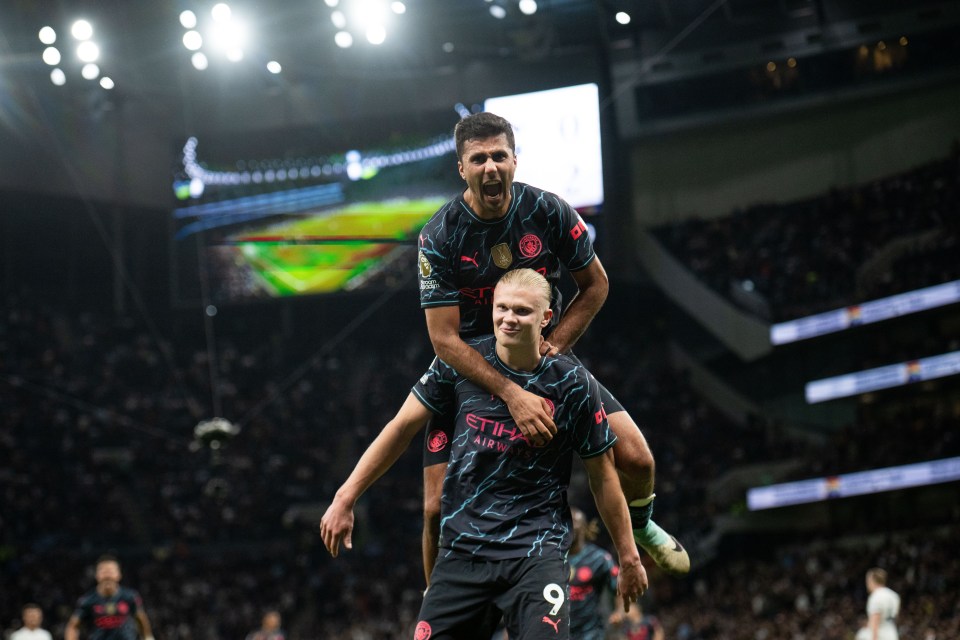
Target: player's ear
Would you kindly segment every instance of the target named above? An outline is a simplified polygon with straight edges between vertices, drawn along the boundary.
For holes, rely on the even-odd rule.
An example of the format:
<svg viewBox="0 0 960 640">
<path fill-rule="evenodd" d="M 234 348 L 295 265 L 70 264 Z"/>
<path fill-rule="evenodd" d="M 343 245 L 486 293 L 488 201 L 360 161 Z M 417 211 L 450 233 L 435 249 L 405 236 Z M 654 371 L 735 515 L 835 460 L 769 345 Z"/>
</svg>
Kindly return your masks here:
<svg viewBox="0 0 960 640">
<path fill-rule="evenodd" d="M 540 324 L 541 329 L 545 328 L 550 322 L 552 318 L 553 314 L 553 309 L 547 308 L 544 312 L 543 318 Z"/>
<path fill-rule="evenodd" d="M 460 177 L 465 180 L 465 176 L 462 161 L 458 160 L 458 169 Z"/>
</svg>

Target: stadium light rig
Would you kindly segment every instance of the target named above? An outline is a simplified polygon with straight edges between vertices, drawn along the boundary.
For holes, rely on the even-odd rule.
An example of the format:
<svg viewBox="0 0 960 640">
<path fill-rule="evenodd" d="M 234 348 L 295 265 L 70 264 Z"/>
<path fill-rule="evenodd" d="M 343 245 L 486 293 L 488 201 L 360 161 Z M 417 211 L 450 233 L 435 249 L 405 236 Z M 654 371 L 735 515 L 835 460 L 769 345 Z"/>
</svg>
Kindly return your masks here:
<svg viewBox="0 0 960 640">
<path fill-rule="evenodd" d="M 221 57 L 233 63 L 239 63 L 248 57 L 248 46 L 250 38 L 250 31 L 248 23 L 238 17 L 227 3 L 221 2 L 216 4 L 210 9 L 209 16 L 202 21 L 194 11 L 188 9 L 181 12 L 178 17 L 180 24 L 183 28 L 182 43 L 184 47 L 190 54 L 191 65 L 198 71 L 204 71 L 210 66 L 211 60 Z M 272 59 L 265 63 L 264 68 L 273 76 L 282 73 L 282 66 L 278 61 Z"/>
<path fill-rule="evenodd" d="M 70 34 L 77 43 L 75 50 L 75 57 L 82 66 L 80 72 L 82 78 L 89 81 L 99 80 L 99 84 L 103 89 L 110 90 L 115 87 L 115 83 L 109 76 L 101 76 L 101 68 L 97 63 L 101 57 L 101 48 L 93 39 L 94 27 L 87 19 L 78 19 L 72 23 L 69 30 Z M 64 86 L 67 82 L 67 74 L 62 67 L 62 63 L 66 62 L 61 49 L 56 46 L 58 38 L 57 30 L 46 24 L 38 32 L 38 38 L 41 44 L 45 46 L 41 55 L 43 62 L 49 66 L 54 67 L 50 73 L 51 82 L 57 86 Z"/>
</svg>

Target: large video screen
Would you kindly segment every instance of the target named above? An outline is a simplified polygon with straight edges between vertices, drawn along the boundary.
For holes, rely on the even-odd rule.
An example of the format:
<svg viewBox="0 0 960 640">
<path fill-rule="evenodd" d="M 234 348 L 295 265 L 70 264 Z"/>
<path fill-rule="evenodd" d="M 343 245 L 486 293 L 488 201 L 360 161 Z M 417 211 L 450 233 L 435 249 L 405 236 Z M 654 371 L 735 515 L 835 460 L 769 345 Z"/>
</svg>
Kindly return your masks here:
<svg viewBox="0 0 960 640">
<path fill-rule="evenodd" d="M 370 120 L 344 120 L 334 126 L 188 138 L 179 145 L 174 184 L 177 205 L 173 212 L 174 293 L 181 304 L 206 300 L 217 304 L 398 286 L 415 281 L 415 247 L 419 231 L 437 209 L 462 190 L 452 132 L 464 109 L 463 108 Z M 483 107 L 515 122 L 519 158 L 517 179 L 558 193 L 576 207 L 590 224 L 595 221 L 604 201 L 600 167 L 599 106 L 595 84 L 486 100 Z M 550 113 L 534 126 L 527 113 Z M 534 150 L 549 149 L 546 157 Z M 545 174 L 533 171 L 544 164 Z"/>
</svg>

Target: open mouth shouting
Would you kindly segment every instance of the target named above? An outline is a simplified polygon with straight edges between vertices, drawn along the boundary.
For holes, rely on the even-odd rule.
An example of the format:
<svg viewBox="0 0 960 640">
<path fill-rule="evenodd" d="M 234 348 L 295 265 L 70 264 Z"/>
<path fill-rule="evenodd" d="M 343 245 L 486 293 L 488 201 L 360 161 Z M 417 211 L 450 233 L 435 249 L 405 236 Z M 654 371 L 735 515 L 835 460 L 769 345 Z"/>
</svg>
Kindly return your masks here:
<svg viewBox="0 0 960 640">
<path fill-rule="evenodd" d="M 489 199 L 499 199 L 502 195 L 503 187 L 503 183 L 499 181 L 491 181 L 489 182 L 485 182 L 482 186 L 482 191 L 485 197 Z"/>
</svg>

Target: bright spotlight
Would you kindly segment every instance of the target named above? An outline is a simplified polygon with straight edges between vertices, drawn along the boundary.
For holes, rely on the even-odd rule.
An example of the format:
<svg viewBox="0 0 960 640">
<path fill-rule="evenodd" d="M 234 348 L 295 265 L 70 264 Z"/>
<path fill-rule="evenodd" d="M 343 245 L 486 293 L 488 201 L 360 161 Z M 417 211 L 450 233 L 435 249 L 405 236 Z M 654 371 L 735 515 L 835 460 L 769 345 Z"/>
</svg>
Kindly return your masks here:
<svg viewBox="0 0 960 640">
<path fill-rule="evenodd" d="M 489 11 L 492 16 L 497 19 L 502 19 L 506 17 L 506 11 L 503 6 L 497 5 L 491 5 Z"/>
<path fill-rule="evenodd" d="M 622 25 L 628 25 L 631 21 L 631 16 L 626 12 L 620 11 L 614 16 L 617 22 Z"/>
<path fill-rule="evenodd" d="M 100 72 L 99 66 L 93 63 L 88 63 L 83 66 L 81 70 L 81 74 L 84 79 L 90 80 L 94 80 L 99 76 Z"/>
<path fill-rule="evenodd" d="M 338 31 L 335 35 L 335 43 L 341 48 L 348 48 L 352 46 L 353 42 L 353 37 L 349 32 L 345 31 Z"/>
<path fill-rule="evenodd" d="M 191 30 L 184 33 L 182 40 L 186 49 L 193 51 L 197 51 L 202 47 L 203 39 L 200 33 L 195 30 Z"/>
<path fill-rule="evenodd" d="M 374 25 L 367 28 L 366 35 L 367 39 L 372 45 L 382 45 L 386 38 L 386 29 L 381 25 Z"/>
<path fill-rule="evenodd" d="M 343 12 L 339 11 L 333 11 L 330 16 L 333 24 L 337 29 L 341 30 L 346 28 L 347 21 L 345 16 Z"/>
<path fill-rule="evenodd" d="M 192 65 L 198 70 L 205 70 L 208 66 L 208 60 L 205 54 L 201 52 L 197 52 L 192 55 L 191 60 Z"/>
<path fill-rule="evenodd" d="M 225 3 L 217 3 L 211 10 L 211 14 L 214 20 L 218 22 L 226 22 L 230 20 L 232 12 L 229 6 Z"/>
<path fill-rule="evenodd" d="M 197 25 L 197 19 L 196 15 L 193 11 L 185 10 L 180 14 L 179 18 L 181 25 L 186 29 L 194 29 Z"/>
<path fill-rule="evenodd" d="M 238 62 L 242 60 L 244 56 L 243 50 L 237 47 L 227 49 L 226 55 L 227 59 L 232 62 Z"/>
<path fill-rule="evenodd" d="M 104 76 L 106 77 L 101 78 L 100 83 L 101 87 L 107 90 L 112 90 L 115 86 L 114 82 L 111 78 Z"/>
<path fill-rule="evenodd" d="M 79 60 L 83 62 L 94 62 L 99 58 L 100 52 L 99 47 L 93 41 L 87 40 L 78 45 L 76 53 Z"/>
<path fill-rule="evenodd" d="M 526 15 L 531 15 L 537 12 L 537 4 L 536 0 L 520 0 L 519 4 L 519 8 L 522 13 Z"/>
<path fill-rule="evenodd" d="M 46 48 L 43 53 L 42 58 L 45 63 L 51 66 L 54 66 L 60 63 L 61 58 L 61 54 L 57 48 L 51 46 Z"/>
<path fill-rule="evenodd" d="M 53 84 L 57 86 L 63 86 L 66 82 L 66 78 L 65 74 L 62 70 L 58 68 L 54 68 L 51 72 L 50 77 Z"/>
<path fill-rule="evenodd" d="M 44 26 L 44 27 L 40 29 L 38 36 L 40 40 L 43 44 L 50 45 L 54 44 L 57 38 L 56 33 L 54 29 L 48 26 Z"/>
<path fill-rule="evenodd" d="M 398 0 L 391 3 L 391 8 L 394 13 L 401 15 L 406 12 L 406 5 L 402 2 Z"/>
<path fill-rule="evenodd" d="M 269 61 L 267 64 L 267 69 L 270 73 L 275 74 L 280 74 L 282 70 L 282 67 L 280 63 L 276 61 Z"/>
<path fill-rule="evenodd" d="M 78 40 L 87 40 L 93 36 L 93 28 L 90 22 L 82 19 L 74 22 L 71 28 L 71 32 L 74 38 Z"/>
<path fill-rule="evenodd" d="M 325 2 L 327 6 L 332 8 L 338 6 L 339 2 L 339 0 L 325 0 Z"/>
<path fill-rule="evenodd" d="M 247 31 L 245 25 L 233 20 L 226 23 L 218 23 L 211 29 L 208 35 L 212 44 L 218 48 L 224 51 L 238 50 L 243 48 L 247 41 Z"/>
</svg>

